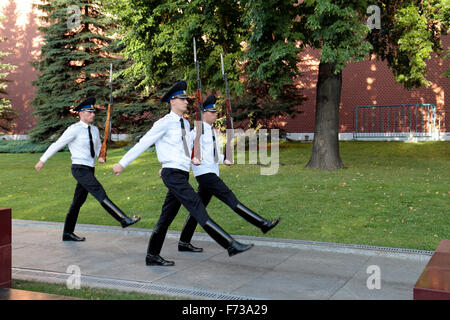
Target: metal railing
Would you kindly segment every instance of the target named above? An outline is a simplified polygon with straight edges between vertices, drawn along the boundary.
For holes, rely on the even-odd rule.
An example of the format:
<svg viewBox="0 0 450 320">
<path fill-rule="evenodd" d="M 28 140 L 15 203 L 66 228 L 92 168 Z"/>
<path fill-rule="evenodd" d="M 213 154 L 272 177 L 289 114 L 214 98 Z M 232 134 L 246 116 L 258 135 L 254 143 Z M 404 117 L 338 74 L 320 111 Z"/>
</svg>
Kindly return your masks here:
<svg viewBox="0 0 450 320">
<path fill-rule="evenodd" d="M 432 137 L 436 130 L 436 107 L 432 104 L 404 104 L 406 105 L 356 106 L 353 110 L 353 139 L 370 138 L 396 138 L 425 137 Z"/>
</svg>

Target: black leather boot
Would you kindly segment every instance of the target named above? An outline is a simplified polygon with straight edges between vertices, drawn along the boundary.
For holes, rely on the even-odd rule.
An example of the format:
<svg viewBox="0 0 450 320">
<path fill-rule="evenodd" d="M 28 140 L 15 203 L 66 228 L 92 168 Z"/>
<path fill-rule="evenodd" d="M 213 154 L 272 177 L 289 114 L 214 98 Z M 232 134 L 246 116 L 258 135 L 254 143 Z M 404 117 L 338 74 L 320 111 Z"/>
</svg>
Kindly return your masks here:
<svg viewBox="0 0 450 320">
<path fill-rule="evenodd" d="M 175 265 L 175 261 L 168 261 L 162 258 L 159 254 L 161 251 L 164 240 L 167 232 L 167 228 L 161 227 L 157 225 L 153 231 L 149 241 L 146 258 L 146 265 L 149 266 L 155 265 L 164 266 L 171 266 Z"/>
<path fill-rule="evenodd" d="M 79 241 L 84 241 L 87 239 L 84 237 L 80 237 L 76 235 L 72 232 L 71 233 L 67 232 L 63 232 L 63 235 L 62 240 L 65 241 L 76 241 L 81 242 Z"/>
<path fill-rule="evenodd" d="M 125 228 L 138 222 L 141 218 L 140 216 L 134 216 L 131 218 L 129 217 L 118 208 L 110 199 L 106 197 L 101 203 L 102 207 L 115 219 L 121 224 L 122 228 Z"/>
<path fill-rule="evenodd" d="M 202 248 L 198 248 L 194 246 L 190 243 L 193 235 L 195 231 L 197 225 L 197 221 L 193 216 L 189 215 L 183 227 L 178 245 L 178 251 L 200 252 L 204 251 L 203 250 Z"/>
<path fill-rule="evenodd" d="M 261 231 L 265 234 L 277 225 L 281 219 L 282 218 L 279 218 L 273 221 L 267 220 L 263 218 L 251 210 L 240 203 L 238 203 L 234 211 L 243 218 L 255 226 L 261 229 Z"/>
<path fill-rule="evenodd" d="M 235 240 L 219 226 L 211 219 L 208 219 L 203 228 L 216 242 L 228 251 L 229 257 L 248 250 L 253 247 L 253 244 L 243 244 Z"/>
</svg>

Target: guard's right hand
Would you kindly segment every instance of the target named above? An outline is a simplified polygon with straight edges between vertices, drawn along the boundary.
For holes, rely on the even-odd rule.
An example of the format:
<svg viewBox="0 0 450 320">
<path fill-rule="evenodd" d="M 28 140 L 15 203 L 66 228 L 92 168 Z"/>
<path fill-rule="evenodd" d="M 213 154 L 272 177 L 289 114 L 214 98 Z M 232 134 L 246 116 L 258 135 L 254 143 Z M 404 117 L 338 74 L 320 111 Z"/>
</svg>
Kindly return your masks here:
<svg viewBox="0 0 450 320">
<path fill-rule="evenodd" d="M 201 160 L 197 159 L 199 158 L 193 157 L 191 161 L 193 165 L 194 164 L 196 166 L 200 165 L 201 164 Z"/>
<path fill-rule="evenodd" d="M 224 164 L 227 166 L 231 166 L 234 162 L 228 160 L 224 160 Z"/>
<path fill-rule="evenodd" d="M 35 170 L 38 172 L 41 170 L 44 164 L 44 162 L 40 161 L 35 165 Z"/>
<path fill-rule="evenodd" d="M 123 170 L 123 167 L 118 163 L 113 166 L 113 171 L 116 176 L 119 176 Z"/>
</svg>

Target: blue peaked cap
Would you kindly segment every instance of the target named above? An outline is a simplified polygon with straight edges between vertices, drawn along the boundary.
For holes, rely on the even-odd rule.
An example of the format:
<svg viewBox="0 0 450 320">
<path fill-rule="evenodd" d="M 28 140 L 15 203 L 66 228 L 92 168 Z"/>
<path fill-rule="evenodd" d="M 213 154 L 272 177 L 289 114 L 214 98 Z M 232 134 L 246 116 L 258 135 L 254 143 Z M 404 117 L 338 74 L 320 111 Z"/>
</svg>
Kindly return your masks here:
<svg viewBox="0 0 450 320">
<path fill-rule="evenodd" d="M 217 110 L 215 108 L 216 97 L 213 95 L 209 95 L 204 101 L 202 107 L 203 107 L 203 111 L 217 112 Z"/>
<path fill-rule="evenodd" d="M 82 101 L 78 106 L 73 109 L 73 110 L 77 112 L 86 111 L 91 111 L 91 112 L 95 111 L 95 110 L 94 106 L 96 101 L 95 97 L 93 97 L 91 96 Z"/>
</svg>

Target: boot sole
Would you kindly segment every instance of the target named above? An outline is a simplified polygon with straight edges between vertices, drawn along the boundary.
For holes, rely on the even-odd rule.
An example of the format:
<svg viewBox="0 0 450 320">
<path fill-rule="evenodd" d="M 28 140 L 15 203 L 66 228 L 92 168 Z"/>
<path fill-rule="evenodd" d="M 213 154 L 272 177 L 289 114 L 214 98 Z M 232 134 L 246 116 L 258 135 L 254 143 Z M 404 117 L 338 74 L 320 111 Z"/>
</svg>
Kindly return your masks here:
<svg viewBox="0 0 450 320">
<path fill-rule="evenodd" d="M 78 242 L 82 242 L 86 240 L 86 238 L 85 237 L 81 237 L 75 238 L 67 237 L 63 236 L 62 239 L 62 241 L 67 241 Z"/>
<path fill-rule="evenodd" d="M 260 230 L 264 233 L 262 234 L 265 234 L 275 227 L 281 220 L 281 218 L 278 218 L 274 224 L 270 227 L 266 229 L 265 229 Z"/>
<path fill-rule="evenodd" d="M 151 262 L 149 263 L 150 262 L 146 262 L 146 265 L 149 266 L 174 266 L 175 264 L 176 263 L 168 264 L 163 264 Z"/>
<path fill-rule="evenodd" d="M 181 252 L 188 252 L 199 253 L 204 251 L 202 250 L 196 250 L 184 249 L 184 248 L 182 249 L 178 248 L 178 251 Z"/>
<path fill-rule="evenodd" d="M 252 247 L 253 249 L 254 244 L 250 244 L 249 247 L 244 250 L 240 251 L 228 252 L 228 253 L 230 257 L 243 252 L 250 250 Z"/>
<path fill-rule="evenodd" d="M 131 223 L 130 224 L 122 225 L 122 228 L 126 228 L 130 226 L 135 224 L 141 220 L 140 216 L 139 219 L 138 219 Z"/>
</svg>

